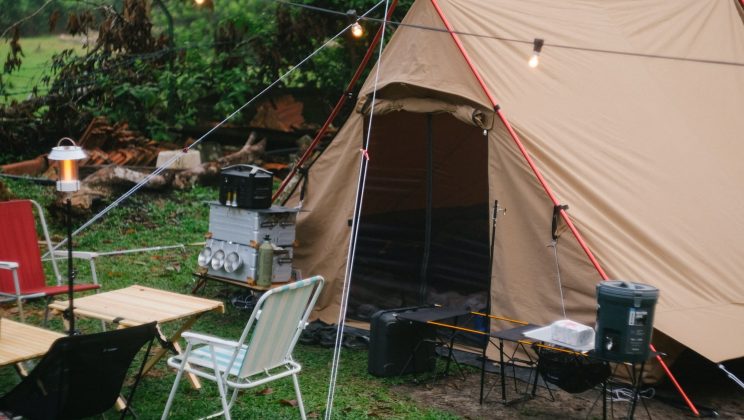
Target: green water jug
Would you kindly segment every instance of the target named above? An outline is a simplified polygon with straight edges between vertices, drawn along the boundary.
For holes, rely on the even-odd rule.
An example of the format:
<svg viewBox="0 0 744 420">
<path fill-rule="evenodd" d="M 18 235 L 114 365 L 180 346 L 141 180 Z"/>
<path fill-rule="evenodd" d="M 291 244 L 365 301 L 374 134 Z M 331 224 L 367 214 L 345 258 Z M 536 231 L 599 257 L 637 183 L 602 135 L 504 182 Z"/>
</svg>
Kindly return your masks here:
<svg viewBox="0 0 744 420">
<path fill-rule="evenodd" d="M 273 261 L 274 253 L 273 247 L 270 241 L 270 236 L 266 235 L 258 250 L 257 282 L 257 286 L 267 288 L 271 286 L 272 282 Z"/>
</svg>

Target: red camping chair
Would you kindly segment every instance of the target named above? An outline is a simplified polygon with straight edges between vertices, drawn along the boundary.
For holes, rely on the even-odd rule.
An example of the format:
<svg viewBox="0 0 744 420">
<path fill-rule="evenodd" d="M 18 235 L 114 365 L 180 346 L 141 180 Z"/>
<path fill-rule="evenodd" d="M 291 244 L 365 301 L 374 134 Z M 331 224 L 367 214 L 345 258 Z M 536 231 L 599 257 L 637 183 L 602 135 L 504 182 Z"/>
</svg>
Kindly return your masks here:
<svg viewBox="0 0 744 420">
<path fill-rule="evenodd" d="M 60 274 L 55 257 L 66 255 L 66 251 L 49 252 L 50 259 L 56 280 L 56 285 L 50 286 L 46 284 L 39 247 L 32 204 L 36 207 L 47 247 L 51 251 L 52 245 L 41 206 L 33 200 L 0 201 L 0 300 L 10 301 L 15 300 L 18 304 L 21 320 L 24 320 L 23 299 L 46 297 L 48 302 L 56 295 L 67 293 L 68 287 Z M 73 287 L 75 292 L 99 289 L 94 259 L 99 255 L 91 252 L 73 252 L 73 257 L 88 260 L 91 268 L 92 284 L 77 284 Z M 45 311 L 44 322 L 48 315 Z"/>
</svg>

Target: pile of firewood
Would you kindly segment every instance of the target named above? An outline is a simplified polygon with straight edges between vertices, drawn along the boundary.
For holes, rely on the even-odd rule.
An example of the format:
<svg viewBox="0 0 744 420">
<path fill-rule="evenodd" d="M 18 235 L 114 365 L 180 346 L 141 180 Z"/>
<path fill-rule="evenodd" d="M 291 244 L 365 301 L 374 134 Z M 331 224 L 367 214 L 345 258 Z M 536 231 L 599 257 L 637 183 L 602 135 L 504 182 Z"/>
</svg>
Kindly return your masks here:
<svg viewBox="0 0 744 420">
<path fill-rule="evenodd" d="M 176 148 L 149 139 L 136 132 L 130 130 L 128 124 L 124 122 L 111 125 L 105 117 L 95 117 L 88 126 L 77 144 L 88 152 L 89 158 L 86 164 L 95 165 L 112 164 L 134 166 L 154 166 L 160 151 Z"/>
</svg>

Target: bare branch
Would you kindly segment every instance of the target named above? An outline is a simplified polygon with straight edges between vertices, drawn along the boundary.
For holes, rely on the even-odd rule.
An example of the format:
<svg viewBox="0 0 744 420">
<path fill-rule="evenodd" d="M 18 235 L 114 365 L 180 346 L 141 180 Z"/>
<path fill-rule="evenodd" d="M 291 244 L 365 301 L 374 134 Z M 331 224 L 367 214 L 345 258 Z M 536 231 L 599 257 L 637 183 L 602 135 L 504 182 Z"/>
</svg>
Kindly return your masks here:
<svg viewBox="0 0 744 420">
<path fill-rule="evenodd" d="M 32 14 L 25 17 L 11 25 L 7 28 L 0 34 L 0 38 L 4 38 L 7 32 L 11 30 L 14 27 L 32 18 L 39 13 L 51 3 L 55 0 L 47 0 L 42 6 L 33 13 Z"/>
</svg>

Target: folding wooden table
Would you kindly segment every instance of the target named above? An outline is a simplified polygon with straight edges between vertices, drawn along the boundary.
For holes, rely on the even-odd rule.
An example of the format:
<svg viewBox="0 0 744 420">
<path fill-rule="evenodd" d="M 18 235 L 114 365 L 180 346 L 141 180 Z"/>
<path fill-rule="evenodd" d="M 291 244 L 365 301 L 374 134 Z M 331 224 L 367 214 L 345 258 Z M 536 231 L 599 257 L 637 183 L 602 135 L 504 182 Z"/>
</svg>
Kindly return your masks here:
<svg viewBox="0 0 744 420">
<path fill-rule="evenodd" d="M 19 363 L 40 357 L 47 353 L 53 342 L 66 335 L 4 318 L 0 320 L 0 366 L 5 366 Z"/>
<path fill-rule="evenodd" d="M 224 314 L 224 306 L 223 302 L 136 285 L 129 287 L 74 299 L 74 314 L 78 316 L 97 319 L 116 324 L 120 328 L 138 325 L 154 321 L 159 325 L 166 322 L 183 321 L 180 327 L 168 339 L 179 352 L 181 351 L 178 341 L 182 333 L 188 329 L 204 314 L 211 311 L 218 311 Z M 148 371 L 167 353 L 167 348 L 160 348 L 146 363 L 143 373 Z M 56 313 L 62 313 L 68 309 L 68 301 L 56 301 L 48 306 Z M 189 378 L 194 388 L 199 389 L 201 386 L 196 376 L 190 374 Z"/>
</svg>

